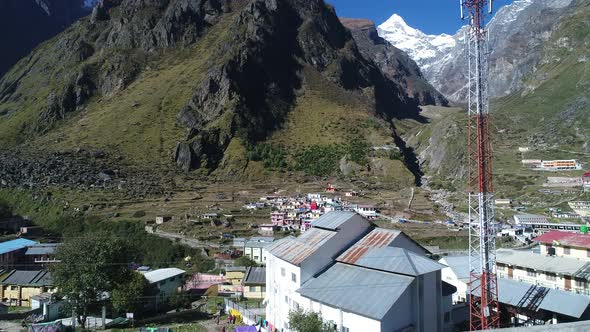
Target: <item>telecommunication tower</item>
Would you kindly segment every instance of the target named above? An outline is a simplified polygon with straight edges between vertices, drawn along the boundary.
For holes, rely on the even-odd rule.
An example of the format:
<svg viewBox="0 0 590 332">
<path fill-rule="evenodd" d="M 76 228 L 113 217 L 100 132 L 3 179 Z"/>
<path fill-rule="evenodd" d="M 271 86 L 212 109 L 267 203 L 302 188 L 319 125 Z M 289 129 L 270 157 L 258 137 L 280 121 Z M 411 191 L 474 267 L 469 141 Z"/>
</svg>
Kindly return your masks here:
<svg viewBox="0 0 590 332">
<path fill-rule="evenodd" d="M 469 27 L 467 33 L 469 82 L 468 87 L 468 125 L 469 203 L 469 231 L 470 281 L 469 285 L 470 295 L 470 331 L 499 328 L 500 316 L 498 301 L 498 289 L 496 271 L 496 252 L 494 224 L 494 201 L 492 171 L 492 155 L 490 137 L 489 103 L 488 96 L 488 59 L 489 55 L 488 40 L 488 33 L 486 27 L 486 17 L 492 13 L 492 0 L 460 0 L 461 17 L 469 19 Z"/>
</svg>

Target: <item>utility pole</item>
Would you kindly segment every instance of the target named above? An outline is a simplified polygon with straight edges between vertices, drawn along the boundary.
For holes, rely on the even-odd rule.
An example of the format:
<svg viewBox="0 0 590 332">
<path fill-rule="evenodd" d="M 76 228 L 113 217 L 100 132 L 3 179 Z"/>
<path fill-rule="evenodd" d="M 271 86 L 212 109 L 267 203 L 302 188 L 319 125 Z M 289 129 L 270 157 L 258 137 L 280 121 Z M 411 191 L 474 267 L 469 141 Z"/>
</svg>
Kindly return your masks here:
<svg viewBox="0 0 590 332">
<path fill-rule="evenodd" d="M 494 221 L 494 200 L 492 170 L 492 155 L 490 133 L 488 85 L 488 59 L 489 55 L 488 40 L 488 32 L 486 28 L 486 16 L 492 13 L 492 0 L 460 0 L 461 15 L 462 19 L 468 18 L 469 26 L 466 38 L 468 46 L 468 55 L 469 59 L 468 70 L 469 74 L 468 95 L 468 129 L 469 199 L 469 256 L 470 280 L 469 285 L 470 311 L 470 331 L 498 328 L 500 324 L 500 316 L 498 300 L 498 291 L 496 271 L 496 252 Z"/>
</svg>

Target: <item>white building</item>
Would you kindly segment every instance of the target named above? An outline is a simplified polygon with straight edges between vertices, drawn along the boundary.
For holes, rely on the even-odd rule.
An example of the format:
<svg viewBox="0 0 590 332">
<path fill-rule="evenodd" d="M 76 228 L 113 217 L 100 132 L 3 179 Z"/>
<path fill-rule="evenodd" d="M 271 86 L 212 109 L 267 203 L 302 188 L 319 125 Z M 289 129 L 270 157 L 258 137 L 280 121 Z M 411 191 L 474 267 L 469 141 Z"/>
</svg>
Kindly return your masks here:
<svg viewBox="0 0 590 332">
<path fill-rule="evenodd" d="M 529 225 L 535 223 L 545 223 L 549 222 L 547 217 L 542 215 L 526 214 L 517 214 L 513 216 L 513 217 L 515 224 L 520 225 Z"/>
<path fill-rule="evenodd" d="M 185 271 L 177 268 L 164 268 L 143 273 L 144 277 L 148 282 L 150 287 L 155 294 L 150 304 L 156 310 L 158 310 L 167 304 L 171 296 L 176 292 L 181 291 L 181 289 L 184 284 L 184 279 Z"/>
<path fill-rule="evenodd" d="M 376 207 L 372 205 L 357 205 L 354 209 L 355 212 L 361 215 L 366 218 L 370 219 L 374 219 L 378 218 Z"/>
<path fill-rule="evenodd" d="M 548 288 L 559 289 L 580 294 L 590 295 L 590 263 L 585 261 L 573 258 L 554 256 L 549 256 L 542 254 L 538 254 L 525 250 L 511 250 L 503 249 L 497 251 L 496 255 L 497 267 L 497 275 L 503 278 L 512 279 L 542 286 Z"/>
<path fill-rule="evenodd" d="M 571 201 L 573 202 L 568 202 L 568 205 L 579 215 L 583 217 L 590 217 L 590 201 Z"/>
<path fill-rule="evenodd" d="M 443 318 L 450 320 L 450 314 L 445 316 L 444 308 L 449 308 L 444 304 L 440 270 L 444 266 L 424 256 L 428 252 L 400 231 L 372 228 L 367 220 L 355 213 L 338 211 L 326 214 L 313 223 L 313 227 L 297 238 L 289 237 L 275 242 L 268 247 L 269 253 L 267 264 L 267 307 L 266 318 L 275 328 L 289 330 L 288 316 L 290 311 L 298 308 L 320 312 L 324 320 L 331 322 L 340 331 L 394 331 L 408 329 L 415 331 L 443 331 Z M 450 304 L 450 293 L 446 298 Z"/>
<path fill-rule="evenodd" d="M 265 265 L 268 257 L 268 252 L 266 248 L 274 241 L 274 237 L 253 237 L 245 243 L 244 248 L 244 256 L 246 256 L 258 264 Z"/>
<path fill-rule="evenodd" d="M 538 298 L 538 306 L 536 314 L 538 319 L 546 321 L 550 320 L 554 323 L 565 321 L 582 320 L 590 318 L 590 297 L 586 295 L 576 294 L 575 293 L 554 288 L 547 288 L 542 285 L 533 284 L 515 279 L 505 278 L 505 275 L 499 272 L 497 281 L 498 283 L 498 298 L 501 309 L 507 312 L 514 312 L 514 308 L 520 312 L 526 312 L 527 308 L 522 306 L 531 301 L 524 301 L 530 294 L 539 293 L 543 295 Z M 469 277 L 469 256 L 454 256 L 441 259 L 441 263 L 443 259 L 448 266 L 448 268 L 443 269 L 443 279 L 457 288 L 458 298 L 467 300 Z M 459 303 L 455 307 L 460 308 L 463 304 Z"/>
</svg>

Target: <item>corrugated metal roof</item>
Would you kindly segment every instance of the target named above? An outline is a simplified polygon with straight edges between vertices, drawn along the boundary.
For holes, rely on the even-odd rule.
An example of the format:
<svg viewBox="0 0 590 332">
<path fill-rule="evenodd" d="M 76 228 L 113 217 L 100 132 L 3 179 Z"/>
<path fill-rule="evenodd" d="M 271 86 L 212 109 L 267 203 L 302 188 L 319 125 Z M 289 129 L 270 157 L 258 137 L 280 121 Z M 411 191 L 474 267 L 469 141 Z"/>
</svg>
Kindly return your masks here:
<svg viewBox="0 0 590 332">
<path fill-rule="evenodd" d="M 44 270 L 38 271 L 34 271 L 14 270 L 5 277 L 1 284 L 14 285 L 18 285 L 49 286 L 53 284 L 50 272 Z"/>
<path fill-rule="evenodd" d="M 266 282 L 266 268 L 262 267 L 249 267 L 246 273 L 246 275 L 244 279 L 244 285 L 255 284 L 265 284 Z"/>
<path fill-rule="evenodd" d="M 415 278 L 339 263 L 337 263 L 316 278 L 310 280 L 297 290 L 302 296 L 327 305 L 377 320 L 381 320 L 411 284 Z"/>
<path fill-rule="evenodd" d="M 336 230 L 343 224 L 355 216 L 359 218 L 360 221 L 366 222 L 361 216 L 353 212 L 343 211 L 333 211 L 323 215 L 318 219 L 311 223 L 313 227 L 318 227 L 330 230 Z"/>
<path fill-rule="evenodd" d="M 149 283 L 156 283 L 167 279 L 176 276 L 184 274 L 185 272 L 184 270 L 176 268 L 163 268 L 165 269 L 160 269 L 148 272 L 145 273 L 144 276 Z"/>
<path fill-rule="evenodd" d="M 590 248 L 590 234 L 586 234 L 570 232 L 556 231 L 551 231 L 544 234 L 533 239 L 536 242 L 552 244 L 555 240 L 562 246 L 570 246 L 575 247 Z"/>
<path fill-rule="evenodd" d="M 59 244 L 46 244 L 41 243 L 43 244 L 36 244 L 28 247 L 26 252 L 25 255 L 48 255 L 55 254 L 56 251 Z"/>
<path fill-rule="evenodd" d="M 268 251 L 275 256 L 288 262 L 295 265 L 300 265 L 304 260 L 310 256 L 327 241 L 336 234 L 336 232 L 317 228 L 312 228 L 307 231 L 297 238 L 289 237 L 274 242 L 266 248 Z"/>
<path fill-rule="evenodd" d="M 539 306 L 539 310 L 544 310 L 576 318 L 579 318 L 590 305 L 590 297 L 556 289 L 549 289 Z M 513 306 L 517 306 L 531 287 L 535 287 L 535 285 L 505 278 L 498 278 L 498 292 L 499 302 Z M 479 296 L 479 288 L 476 288 L 475 294 Z"/>
<path fill-rule="evenodd" d="M 496 259 L 497 263 L 505 264 L 542 271 L 567 275 L 574 275 L 579 271 L 589 265 L 590 263 L 580 260 L 572 258 L 555 256 L 549 256 L 533 253 L 529 251 L 513 250 L 504 249 L 496 251 Z"/>
<path fill-rule="evenodd" d="M 399 236 L 404 236 L 401 231 L 378 228 L 372 231 L 338 257 L 336 261 L 375 269 L 414 276 L 423 274 L 442 269 L 444 266 L 435 261 L 402 248 L 392 247 L 392 242 Z"/>
<path fill-rule="evenodd" d="M 469 261 L 469 256 L 447 256 L 443 258 L 438 262 L 442 262 L 452 269 L 455 274 L 460 281 L 468 282 L 470 278 Z"/>
<path fill-rule="evenodd" d="M 382 248 L 371 248 L 361 257 L 352 264 L 359 266 L 412 276 L 417 276 L 443 269 L 445 266 L 429 258 L 417 254 L 403 248 L 391 247 L 384 247 Z"/>
<path fill-rule="evenodd" d="M 30 240 L 22 238 L 12 240 L 0 243 L 0 254 L 4 254 L 12 251 L 19 250 L 31 245 L 37 244 L 37 242 Z"/>
</svg>

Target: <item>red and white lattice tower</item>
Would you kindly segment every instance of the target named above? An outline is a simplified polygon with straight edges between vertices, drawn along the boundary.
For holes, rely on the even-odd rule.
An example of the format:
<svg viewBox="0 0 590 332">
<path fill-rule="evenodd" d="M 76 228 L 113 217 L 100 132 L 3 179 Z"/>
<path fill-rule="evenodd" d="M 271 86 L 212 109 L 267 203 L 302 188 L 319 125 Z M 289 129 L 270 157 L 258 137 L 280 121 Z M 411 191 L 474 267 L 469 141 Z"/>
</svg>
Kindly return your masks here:
<svg viewBox="0 0 590 332">
<path fill-rule="evenodd" d="M 469 219 L 470 293 L 470 331 L 498 328 L 500 324 L 500 315 L 498 303 L 498 291 L 496 271 L 496 252 L 494 222 L 494 200 L 492 174 L 492 155 L 490 137 L 488 86 L 488 34 L 486 28 L 486 16 L 492 13 L 492 0 L 460 0 L 462 18 L 468 17 L 469 27 L 466 37 L 468 46 L 469 68 L 468 114 L 469 120 L 468 140 L 469 146 L 468 158 L 469 164 Z"/>
</svg>

